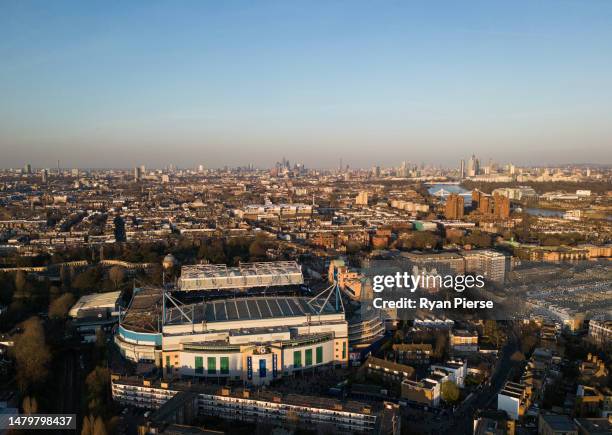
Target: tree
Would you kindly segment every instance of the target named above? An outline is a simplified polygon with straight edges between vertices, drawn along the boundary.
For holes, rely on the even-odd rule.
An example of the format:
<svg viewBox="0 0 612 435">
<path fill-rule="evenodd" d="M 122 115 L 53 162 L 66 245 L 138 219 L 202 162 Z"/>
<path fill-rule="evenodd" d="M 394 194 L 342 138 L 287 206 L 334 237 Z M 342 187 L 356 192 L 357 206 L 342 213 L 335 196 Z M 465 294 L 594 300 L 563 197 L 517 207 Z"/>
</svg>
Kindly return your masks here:
<svg viewBox="0 0 612 435">
<path fill-rule="evenodd" d="M 110 269 L 109 273 L 109 277 L 110 279 L 113 283 L 115 287 L 115 289 L 117 289 L 123 280 L 125 276 L 123 269 L 117 266 L 115 266 Z"/>
<path fill-rule="evenodd" d="M 97 415 L 103 414 L 106 406 L 109 401 L 110 381 L 110 374 L 109 369 L 102 367 L 96 367 L 87 377 L 85 382 L 87 387 L 87 397 L 90 411 Z"/>
<path fill-rule="evenodd" d="M 72 282 L 72 287 L 79 290 L 84 291 L 92 290 L 98 286 L 101 280 L 100 271 L 96 268 L 92 267 L 76 275 Z"/>
<path fill-rule="evenodd" d="M 81 435 L 93 435 L 93 430 L 95 421 L 94 416 L 90 415 L 84 417 L 83 422 Z"/>
<path fill-rule="evenodd" d="M 27 396 L 23 399 L 22 406 L 23 410 L 26 415 L 35 414 L 37 413 L 38 409 L 37 400 L 33 397 Z"/>
<path fill-rule="evenodd" d="M 74 296 L 70 293 L 66 293 L 61 296 L 50 303 L 49 308 L 49 317 L 52 318 L 62 319 L 66 317 L 70 309 L 74 303 Z"/>
<path fill-rule="evenodd" d="M 473 231 L 464 238 L 464 243 L 480 248 L 488 248 L 492 246 L 492 239 L 490 235 L 480 231 Z"/>
<path fill-rule="evenodd" d="M 397 329 L 394 335 L 394 342 L 397 343 L 402 343 L 404 339 L 404 333 L 401 329 Z"/>
<path fill-rule="evenodd" d="M 253 260 L 261 259 L 265 258 L 266 254 L 266 242 L 264 237 L 258 235 L 254 241 L 251 244 L 249 248 L 249 254 Z"/>
<path fill-rule="evenodd" d="M 531 352 L 531 350 L 537 346 L 538 340 L 535 336 L 531 335 L 525 335 L 521 337 L 521 350 L 523 354 L 527 354 L 527 353 Z"/>
<path fill-rule="evenodd" d="M 503 339 L 503 333 L 499 328 L 497 322 L 494 320 L 485 320 L 484 329 L 485 335 L 489 337 L 491 342 L 499 348 L 500 344 Z"/>
<path fill-rule="evenodd" d="M 40 382 L 46 378 L 48 372 L 47 365 L 52 357 L 46 343 L 42 323 L 38 317 L 33 317 L 22 323 L 23 333 L 16 338 L 13 350 L 16 362 L 17 381 L 21 391 L 25 391 L 33 385 Z"/>
<path fill-rule="evenodd" d="M 221 240 L 216 239 L 211 241 L 207 241 L 200 246 L 197 256 L 200 259 L 206 260 L 212 263 L 219 264 L 226 262 L 226 256 L 224 250 L 223 244 Z"/>
<path fill-rule="evenodd" d="M 61 293 L 59 287 L 55 286 L 51 286 L 49 289 L 49 295 L 51 299 L 56 299 L 60 294 Z"/>
<path fill-rule="evenodd" d="M 442 358 L 446 351 L 447 343 L 447 338 L 446 334 L 442 333 L 437 333 L 436 336 L 435 342 L 434 353 L 437 358 Z"/>
<path fill-rule="evenodd" d="M 352 255 L 357 254 L 361 251 L 362 247 L 363 246 L 359 243 L 355 241 L 348 241 L 345 246 L 346 246 L 346 252 L 348 255 Z"/>
<path fill-rule="evenodd" d="M 105 426 L 104 422 L 100 416 L 99 416 L 95 419 L 94 424 L 93 431 L 93 435 L 107 435 L 106 427 Z"/>
<path fill-rule="evenodd" d="M 119 433 L 119 430 L 118 430 L 121 419 L 119 416 L 112 416 L 106 423 L 106 428 L 108 433 Z"/>
<path fill-rule="evenodd" d="M 460 391 L 457 385 L 453 381 L 448 380 L 441 384 L 441 396 L 444 401 L 448 403 L 456 403 L 459 399 L 460 395 Z"/>
<path fill-rule="evenodd" d="M 18 292 L 22 292 L 24 291 L 27 280 L 26 279 L 26 273 L 22 270 L 18 270 L 15 275 L 15 287 L 17 291 Z"/>
<path fill-rule="evenodd" d="M 18 270 L 15 275 L 15 291 L 14 298 L 18 298 L 21 299 L 25 298 L 29 296 L 29 291 L 26 273 L 22 270 Z"/>
<path fill-rule="evenodd" d="M 418 231 L 413 233 L 412 242 L 412 249 L 432 249 L 436 247 L 440 241 L 439 237 L 432 233 L 428 231 Z"/>
</svg>

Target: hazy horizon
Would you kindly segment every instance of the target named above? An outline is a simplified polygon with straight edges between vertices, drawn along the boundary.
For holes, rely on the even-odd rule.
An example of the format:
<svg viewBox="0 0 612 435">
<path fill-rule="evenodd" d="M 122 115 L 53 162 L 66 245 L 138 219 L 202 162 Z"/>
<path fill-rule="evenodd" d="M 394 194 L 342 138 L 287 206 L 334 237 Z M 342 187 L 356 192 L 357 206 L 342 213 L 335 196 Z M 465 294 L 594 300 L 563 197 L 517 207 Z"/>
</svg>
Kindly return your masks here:
<svg viewBox="0 0 612 435">
<path fill-rule="evenodd" d="M 76 169 L 87 171 L 103 171 L 107 170 L 122 171 L 132 171 L 136 167 L 140 167 L 144 165 L 147 171 L 152 171 L 167 170 L 171 164 L 176 170 L 197 170 L 200 164 L 196 163 L 191 165 L 177 165 L 170 162 L 160 166 L 149 166 L 142 163 L 131 166 L 66 166 L 62 165 L 60 160 L 60 170 L 65 171 Z M 522 168 L 531 169 L 535 168 L 542 169 L 546 168 L 581 167 L 593 169 L 600 169 L 611 168 L 612 164 L 585 162 L 565 162 L 557 164 L 547 163 L 523 165 L 514 165 Z M 57 170 L 57 161 L 55 166 L 40 166 L 34 165 L 29 161 L 25 161 L 21 166 L 10 166 L 4 167 L 0 166 L 0 170 L 22 170 L 26 164 L 30 164 L 32 169 L 38 171 L 44 169 L 53 172 Z M 382 169 L 398 168 L 402 162 L 397 162 L 397 164 L 383 165 L 374 164 L 370 166 L 353 166 L 349 165 L 349 170 L 360 170 L 367 171 L 371 170 L 373 166 L 378 166 Z M 455 165 L 443 165 L 432 162 L 410 162 L 412 165 L 439 168 L 447 170 L 459 167 L 459 162 Z M 248 165 L 239 165 L 208 166 L 202 164 L 204 170 L 213 170 L 234 169 L 248 167 Z M 306 169 L 320 170 L 323 171 L 332 170 L 337 170 L 340 165 L 320 166 L 310 166 L 306 165 Z M 253 170 L 268 170 L 273 168 L 277 162 L 271 162 L 267 165 L 253 165 Z M 493 159 L 492 161 L 498 165 L 502 165 L 515 162 L 501 162 Z M 304 163 L 299 161 L 294 161 L 289 158 L 287 159 L 293 168 L 294 163 Z M 486 160 L 481 164 L 486 165 Z"/>
<path fill-rule="evenodd" d="M 454 166 L 474 153 L 483 161 L 539 166 L 573 163 L 612 164 L 612 26 L 612 3 L 602 1 L 482 2 L 363 2 L 359 1 L 287 2 L 281 0 L 248 2 L 153 2 L 143 3 L 3 1 L 0 8 L 0 167 L 56 167 L 58 158 L 64 168 L 129 168 L 134 166 L 161 167 L 171 164 L 189 169 L 201 164 L 209 168 L 253 165 L 266 168 L 284 157 L 314 168 L 335 168 L 341 160 L 352 167 L 397 166 L 403 161 Z"/>
</svg>

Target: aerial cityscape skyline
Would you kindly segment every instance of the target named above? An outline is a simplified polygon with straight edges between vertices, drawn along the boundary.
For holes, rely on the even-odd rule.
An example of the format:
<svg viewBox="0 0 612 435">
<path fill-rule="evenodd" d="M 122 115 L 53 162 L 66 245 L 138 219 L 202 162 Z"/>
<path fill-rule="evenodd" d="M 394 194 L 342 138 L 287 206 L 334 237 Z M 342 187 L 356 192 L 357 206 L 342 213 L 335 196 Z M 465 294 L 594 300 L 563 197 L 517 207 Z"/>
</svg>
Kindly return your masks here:
<svg viewBox="0 0 612 435">
<path fill-rule="evenodd" d="M 185 165 L 176 165 L 173 160 L 157 165 L 149 165 L 144 158 L 131 165 L 125 164 L 114 166 L 84 165 L 85 166 L 70 165 L 71 159 L 66 162 L 59 159 L 47 165 L 37 164 L 36 160 L 29 159 L 14 166 L 0 166 L 0 170 L 21 170 L 29 165 L 31 171 L 42 170 L 54 171 L 75 169 L 88 170 L 123 170 L 141 167 L 151 170 L 158 170 L 172 168 L 179 170 L 201 169 L 248 168 L 256 170 L 263 170 L 268 169 L 279 163 L 272 160 L 261 165 L 256 165 L 251 162 L 243 162 L 232 165 L 228 164 L 215 166 L 208 165 L 205 161 L 199 162 L 193 161 Z M 343 171 L 350 170 L 369 170 L 373 167 L 392 168 L 408 163 L 420 168 L 441 169 L 445 170 L 459 169 L 468 161 L 469 155 L 454 162 L 444 164 L 435 161 L 403 160 L 382 164 L 374 160 L 365 166 L 351 166 L 351 161 L 341 157 L 335 163 L 328 161 L 310 166 L 301 161 L 282 158 L 283 161 L 287 160 L 291 163 L 317 170 L 337 170 L 341 167 Z M 545 162 L 541 163 L 535 162 L 519 165 L 512 161 L 499 161 L 492 158 L 482 158 L 481 163 L 486 164 L 492 164 L 499 168 L 510 165 L 522 168 L 539 168 L 544 169 L 548 168 L 579 167 L 605 168 L 612 165 L 606 162 L 565 162 L 555 163 Z"/>
<path fill-rule="evenodd" d="M 0 435 L 40 429 L 84 435 L 595 435 L 612 434 L 612 43 L 612 0 L 552 0 L 501 2 L 324 0 L 146 1 L 0 0 Z"/>
</svg>

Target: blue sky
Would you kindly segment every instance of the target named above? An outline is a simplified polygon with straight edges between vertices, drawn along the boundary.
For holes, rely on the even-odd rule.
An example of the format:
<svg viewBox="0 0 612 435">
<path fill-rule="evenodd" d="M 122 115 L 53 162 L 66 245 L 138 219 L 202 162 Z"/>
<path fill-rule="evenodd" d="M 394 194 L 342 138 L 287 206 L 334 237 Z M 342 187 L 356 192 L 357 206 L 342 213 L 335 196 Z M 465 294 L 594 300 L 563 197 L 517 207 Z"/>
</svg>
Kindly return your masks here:
<svg viewBox="0 0 612 435">
<path fill-rule="evenodd" d="M 316 167 L 333 167 L 341 157 L 351 167 L 396 164 L 403 160 L 451 165 L 474 152 L 482 158 L 526 164 L 577 162 L 612 163 L 612 1 L 368 1 L 157 1 L 109 2 L 0 0 L 0 166 L 22 166 L 27 160 L 37 167 L 54 166 L 59 158 L 63 166 L 100 167 L 159 166 L 171 163 L 181 166 L 270 165 L 284 157 Z"/>
</svg>

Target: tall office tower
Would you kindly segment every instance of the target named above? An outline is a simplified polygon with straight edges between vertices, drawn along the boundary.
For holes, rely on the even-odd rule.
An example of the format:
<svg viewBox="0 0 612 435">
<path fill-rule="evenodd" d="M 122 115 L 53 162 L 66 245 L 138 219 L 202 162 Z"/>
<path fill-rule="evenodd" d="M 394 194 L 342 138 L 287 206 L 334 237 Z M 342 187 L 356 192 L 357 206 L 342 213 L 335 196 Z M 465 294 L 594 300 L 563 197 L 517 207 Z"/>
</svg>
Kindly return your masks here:
<svg viewBox="0 0 612 435">
<path fill-rule="evenodd" d="M 399 168 L 399 172 L 398 176 L 406 178 L 410 176 L 410 166 L 409 162 L 405 161 L 402 161 L 401 165 Z"/>
<path fill-rule="evenodd" d="M 461 159 L 460 164 L 460 179 L 464 179 L 465 177 L 465 160 L 463 159 Z"/>
<path fill-rule="evenodd" d="M 510 214 L 510 202 L 509 198 L 503 195 L 496 193 L 493 197 L 493 210 L 495 216 L 501 219 L 505 219 L 509 218 Z"/>
<path fill-rule="evenodd" d="M 464 200 L 463 196 L 453 193 L 447 198 L 445 208 L 445 218 L 451 220 L 455 220 L 462 219 L 464 215 Z"/>
<path fill-rule="evenodd" d="M 201 163 L 198 167 L 198 172 L 200 173 L 204 172 L 204 167 Z"/>
<path fill-rule="evenodd" d="M 139 167 L 135 167 L 134 170 L 134 181 L 137 182 L 141 179 L 141 168 Z"/>
<path fill-rule="evenodd" d="M 142 165 L 140 166 L 141 176 L 144 176 L 146 173 L 146 166 L 144 165 Z"/>
<path fill-rule="evenodd" d="M 26 163 L 23 170 L 25 174 L 31 174 L 32 172 L 31 164 L 30 163 Z"/>
<path fill-rule="evenodd" d="M 474 175 L 479 175 L 480 173 L 480 162 L 478 158 L 475 159 L 474 168 Z"/>
<path fill-rule="evenodd" d="M 467 175 L 468 177 L 472 177 L 476 175 L 476 161 L 477 161 L 475 156 L 474 153 L 468 161 L 467 166 Z"/>
<path fill-rule="evenodd" d="M 591 173 L 590 167 L 589 169 L 587 166 L 586 171 L 586 177 L 590 177 Z"/>
<path fill-rule="evenodd" d="M 43 184 L 46 184 L 48 180 L 48 171 L 47 169 L 43 169 L 41 172 L 41 180 Z"/>
<path fill-rule="evenodd" d="M 508 169 L 508 171 L 510 175 L 514 175 L 516 172 L 516 167 L 511 163 L 510 162 Z"/>
<path fill-rule="evenodd" d="M 371 172 L 372 170 L 372 175 L 375 177 L 380 177 L 381 171 L 380 166 L 373 166 Z"/>
</svg>

